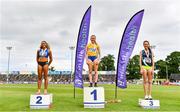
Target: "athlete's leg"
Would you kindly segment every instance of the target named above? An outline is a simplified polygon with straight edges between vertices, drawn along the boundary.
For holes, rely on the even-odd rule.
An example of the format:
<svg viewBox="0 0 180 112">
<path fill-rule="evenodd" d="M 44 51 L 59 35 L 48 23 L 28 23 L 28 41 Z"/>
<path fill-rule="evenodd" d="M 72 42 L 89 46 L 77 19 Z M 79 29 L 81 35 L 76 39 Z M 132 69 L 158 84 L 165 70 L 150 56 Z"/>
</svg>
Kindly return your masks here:
<svg viewBox="0 0 180 112">
<path fill-rule="evenodd" d="M 89 71 L 89 76 L 88 74 L 89 78 L 90 86 L 92 86 L 92 68 L 93 64 L 91 60 L 89 59 L 88 58 L 87 63 Z"/>
<path fill-rule="evenodd" d="M 44 65 L 43 69 L 44 75 L 44 94 L 47 94 L 48 82 L 48 64 Z"/>
<path fill-rule="evenodd" d="M 143 84 L 144 92 L 145 100 L 147 97 L 147 87 L 148 83 L 147 78 L 147 70 L 145 69 L 143 69 L 142 78 L 143 76 Z"/>
<path fill-rule="evenodd" d="M 38 65 L 38 84 L 37 82 L 38 86 L 37 94 L 40 94 L 41 87 L 42 81 L 42 66 L 40 65 Z"/>
<path fill-rule="evenodd" d="M 152 93 L 152 81 L 153 73 L 151 68 L 150 71 L 149 69 L 147 74 L 148 78 L 148 94 L 150 99 L 152 99 L 151 95 Z"/>
<path fill-rule="evenodd" d="M 98 76 L 98 70 L 99 60 L 97 59 L 95 59 L 93 63 L 94 63 L 94 68 L 95 74 L 94 83 L 95 81 L 95 86 L 97 86 Z"/>
</svg>

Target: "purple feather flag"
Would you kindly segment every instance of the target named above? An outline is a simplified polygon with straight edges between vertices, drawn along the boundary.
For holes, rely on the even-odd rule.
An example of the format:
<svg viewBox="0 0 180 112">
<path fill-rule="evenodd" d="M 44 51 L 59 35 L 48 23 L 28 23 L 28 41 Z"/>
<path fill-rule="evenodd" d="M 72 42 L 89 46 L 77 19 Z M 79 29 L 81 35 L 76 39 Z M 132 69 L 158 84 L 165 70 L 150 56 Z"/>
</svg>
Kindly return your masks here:
<svg viewBox="0 0 180 112">
<path fill-rule="evenodd" d="M 88 40 L 89 34 L 90 23 L 91 13 L 91 5 L 87 10 L 83 17 L 83 19 L 82 19 L 79 31 L 77 43 L 76 50 L 75 65 L 74 83 L 74 87 L 84 88 L 83 87 L 83 78 L 82 76 L 83 66 L 86 50 L 85 51 Z"/>
<path fill-rule="evenodd" d="M 116 86 L 122 88 L 127 88 L 126 75 L 126 68 L 129 61 L 129 59 L 131 55 L 135 45 L 138 35 L 142 20 L 144 12 L 144 10 L 140 10 L 142 11 L 137 12 L 129 21 L 124 31 L 121 42 L 119 52 L 117 66 L 116 82 Z"/>
</svg>

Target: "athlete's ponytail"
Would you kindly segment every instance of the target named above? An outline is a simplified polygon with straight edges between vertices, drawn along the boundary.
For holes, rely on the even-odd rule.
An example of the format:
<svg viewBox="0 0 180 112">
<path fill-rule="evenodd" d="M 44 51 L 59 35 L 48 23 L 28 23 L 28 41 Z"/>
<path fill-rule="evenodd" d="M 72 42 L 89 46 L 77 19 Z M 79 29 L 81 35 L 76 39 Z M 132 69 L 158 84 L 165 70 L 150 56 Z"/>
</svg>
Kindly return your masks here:
<svg viewBox="0 0 180 112">
<path fill-rule="evenodd" d="M 96 46 L 97 44 L 96 39 L 95 41 Z"/>
<path fill-rule="evenodd" d="M 152 53 L 152 51 L 150 47 L 148 47 L 149 52 Z"/>
</svg>

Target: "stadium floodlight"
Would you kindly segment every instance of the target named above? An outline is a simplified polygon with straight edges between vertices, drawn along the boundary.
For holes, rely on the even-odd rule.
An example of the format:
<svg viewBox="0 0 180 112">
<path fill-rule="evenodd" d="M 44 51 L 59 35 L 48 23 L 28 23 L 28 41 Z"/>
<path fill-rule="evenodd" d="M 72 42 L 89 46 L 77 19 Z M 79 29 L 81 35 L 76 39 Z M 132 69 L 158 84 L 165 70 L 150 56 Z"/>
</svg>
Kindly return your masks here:
<svg viewBox="0 0 180 112">
<path fill-rule="evenodd" d="M 7 84 L 9 81 L 9 72 L 10 60 L 10 52 L 12 48 L 13 47 L 9 46 L 7 47 L 6 47 L 9 52 L 8 53 L 8 65 L 7 78 Z"/>
<path fill-rule="evenodd" d="M 75 46 L 70 46 L 69 48 L 71 51 L 71 70 L 70 83 L 72 81 L 73 69 L 73 52 L 75 48 Z"/>
</svg>

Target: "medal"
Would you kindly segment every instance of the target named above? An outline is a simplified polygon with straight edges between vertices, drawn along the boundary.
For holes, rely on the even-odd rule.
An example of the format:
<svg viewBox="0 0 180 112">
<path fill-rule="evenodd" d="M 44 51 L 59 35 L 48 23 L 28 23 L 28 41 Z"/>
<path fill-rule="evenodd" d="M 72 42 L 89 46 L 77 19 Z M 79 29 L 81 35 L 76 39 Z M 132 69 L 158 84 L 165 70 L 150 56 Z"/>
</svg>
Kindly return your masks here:
<svg viewBox="0 0 180 112">
<path fill-rule="evenodd" d="M 151 59 L 148 57 L 149 58 L 145 58 L 145 62 L 147 63 L 151 63 Z"/>
<path fill-rule="evenodd" d="M 151 63 L 151 58 L 149 56 L 149 51 L 146 51 L 145 49 L 146 58 L 145 56 L 144 61 L 147 63 Z"/>
</svg>

